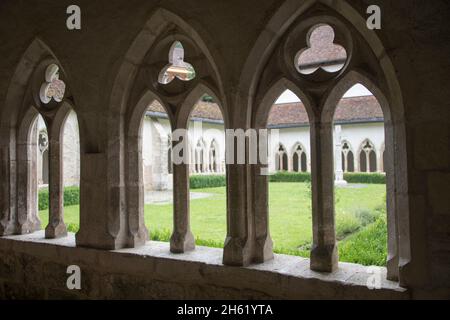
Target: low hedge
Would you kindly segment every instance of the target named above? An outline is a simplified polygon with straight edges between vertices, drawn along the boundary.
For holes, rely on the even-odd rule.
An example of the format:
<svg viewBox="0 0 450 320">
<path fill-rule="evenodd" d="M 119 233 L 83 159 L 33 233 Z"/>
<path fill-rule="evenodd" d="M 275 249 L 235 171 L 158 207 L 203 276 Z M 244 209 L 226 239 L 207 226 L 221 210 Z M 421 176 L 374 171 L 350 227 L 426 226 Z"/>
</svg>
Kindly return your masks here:
<svg viewBox="0 0 450 320">
<path fill-rule="evenodd" d="M 348 183 L 369 184 L 386 184 L 386 175 L 381 173 L 344 173 L 344 178 Z M 270 182 L 311 182 L 311 174 L 307 172 L 278 172 L 270 176 Z"/>
<path fill-rule="evenodd" d="M 192 189 L 211 188 L 218 187 L 222 187 L 226 186 L 226 179 L 225 175 L 194 175 L 190 176 L 190 188 Z"/>
<path fill-rule="evenodd" d="M 190 178 L 190 189 L 196 189 L 222 187 L 226 186 L 226 179 L 225 175 L 192 175 Z M 374 184 L 386 184 L 386 178 L 385 174 L 375 173 L 344 173 L 344 179 L 349 183 Z M 307 172 L 278 172 L 269 176 L 269 182 L 311 182 L 311 175 Z M 64 191 L 64 206 L 79 205 L 79 187 L 66 187 Z M 39 190 L 38 205 L 39 210 L 46 210 L 49 206 L 49 192 L 47 188 Z"/>
<path fill-rule="evenodd" d="M 66 187 L 64 190 L 64 206 L 68 206 L 77 205 L 79 204 L 79 197 L 80 190 L 79 192 L 79 187 Z M 49 207 L 49 192 L 48 188 L 43 189 L 39 190 L 38 195 L 38 206 L 39 210 L 47 210 Z"/>
<path fill-rule="evenodd" d="M 286 171 L 282 172 L 277 172 L 269 176 L 269 181 L 272 182 L 310 182 L 311 180 L 311 174 L 307 172 L 289 172 Z"/>
<path fill-rule="evenodd" d="M 196 189 L 218 187 L 222 187 L 226 186 L 226 180 L 225 175 L 194 175 L 190 177 L 190 185 L 191 189 Z M 377 173 L 344 173 L 344 178 L 348 183 L 365 184 L 386 184 L 386 178 L 385 174 Z M 269 176 L 269 182 L 311 182 L 311 174 L 308 172 L 278 172 Z"/>
<path fill-rule="evenodd" d="M 353 183 L 372 184 L 385 184 L 386 182 L 386 175 L 381 173 L 344 173 L 344 180 L 345 180 L 349 183 Z"/>
</svg>

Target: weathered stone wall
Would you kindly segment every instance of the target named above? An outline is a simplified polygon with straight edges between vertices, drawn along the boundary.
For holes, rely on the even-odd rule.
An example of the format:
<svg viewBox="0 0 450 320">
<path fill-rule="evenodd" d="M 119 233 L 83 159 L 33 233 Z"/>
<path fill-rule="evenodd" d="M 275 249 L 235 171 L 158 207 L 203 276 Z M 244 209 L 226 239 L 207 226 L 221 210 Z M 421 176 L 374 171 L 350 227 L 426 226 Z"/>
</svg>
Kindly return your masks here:
<svg viewBox="0 0 450 320">
<path fill-rule="evenodd" d="M 128 249 L 116 251 L 109 251 L 75 248 L 73 235 L 52 243 L 43 239 L 43 232 L 32 235 L 0 239 L 0 299 L 29 299 L 38 298 L 61 299 L 409 299 L 412 293 L 398 287 L 397 283 L 384 280 L 386 270 L 380 267 L 381 287 L 377 290 L 370 290 L 367 286 L 367 279 L 372 275 L 366 267 L 350 264 L 343 264 L 340 271 L 330 276 L 309 271 L 309 259 L 279 255 L 276 260 L 264 266 L 256 266 L 245 268 L 223 266 L 221 262 L 222 249 L 200 247 L 194 252 L 183 255 L 170 254 L 168 243 L 151 242 L 139 249 Z M 81 270 L 81 290 L 68 290 L 66 284 L 69 276 L 66 271 L 69 265 L 78 265 Z"/>
</svg>

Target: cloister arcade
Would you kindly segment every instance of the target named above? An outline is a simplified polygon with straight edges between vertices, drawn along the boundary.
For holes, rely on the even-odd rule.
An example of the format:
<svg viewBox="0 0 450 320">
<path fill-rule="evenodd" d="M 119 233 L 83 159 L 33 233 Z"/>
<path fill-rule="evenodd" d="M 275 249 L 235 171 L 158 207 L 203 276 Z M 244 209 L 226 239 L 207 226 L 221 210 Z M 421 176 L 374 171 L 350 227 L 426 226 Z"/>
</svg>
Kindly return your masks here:
<svg viewBox="0 0 450 320">
<path fill-rule="evenodd" d="M 173 232 L 166 253 L 189 258 L 203 251 L 196 248 L 190 225 L 189 196 L 189 173 L 226 173 L 227 217 L 227 233 L 219 265 L 242 267 L 251 275 L 255 268 L 271 268 L 272 264 L 284 260 L 274 255 L 269 227 L 268 196 L 269 177 L 262 173 L 269 167 L 265 161 L 250 164 L 250 138 L 245 137 L 244 163 L 239 162 L 239 144 L 234 145 L 231 164 L 222 160 L 231 149 L 222 149 L 218 140 L 178 136 L 178 129 L 188 129 L 194 107 L 205 94 L 213 98 L 220 109 L 224 129 L 266 130 L 270 111 L 276 100 L 286 90 L 290 90 L 302 101 L 308 115 L 310 135 L 309 144 L 276 145 L 276 153 L 269 154 L 275 161 L 276 171 L 311 172 L 313 241 L 306 269 L 320 279 L 350 270 L 348 266 L 338 263 L 338 246 L 335 233 L 335 199 L 334 190 L 335 168 L 334 117 L 336 108 L 344 94 L 355 84 L 363 84 L 378 100 L 384 116 L 384 141 L 379 147 L 368 139 L 356 145 L 344 140 L 339 151 L 343 171 L 386 172 L 388 237 L 388 259 L 383 281 L 403 292 L 403 288 L 433 295 L 433 288 L 449 282 L 446 275 L 429 276 L 434 267 L 428 264 L 426 257 L 433 257 L 437 269 L 444 270 L 448 263 L 429 252 L 427 233 L 432 222 L 422 209 L 429 202 L 434 210 L 441 210 L 441 199 L 420 188 L 421 182 L 415 172 L 418 161 L 411 151 L 417 135 L 407 122 L 408 112 L 413 116 L 412 102 L 407 96 L 414 90 L 405 86 L 405 80 L 398 70 L 406 67 L 391 55 L 392 44 L 387 41 L 390 25 L 380 32 L 367 29 L 364 15 L 347 1 L 258 1 L 254 19 L 258 18 L 259 27 L 249 22 L 247 34 L 243 25 L 228 23 L 218 12 L 217 23 L 206 17 L 202 24 L 195 12 L 156 7 L 151 3 L 143 4 L 145 15 L 131 8 L 126 11 L 134 21 L 121 32 L 114 27 L 94 37 L 104 37 L 108 49 L 93 53 L 94 43 L 77 35 L 54 35 L 46 32 L 26 45 L 12 71 L 0 61 L 0 71 L 9 75 L 0 79 L 0 168 L 0 236 L 9 239 L 11 235 L 33 234 L 41 228 L 36 206 L 38 181 L 35 172 L 37 149 L 45 145 L 43 136 L 37 134 L 36 120 L 39 114 L 46 124 L 48 139 L 48 175 L 42 174 L 43 183 L 48 182 L 50 222 L 45 227 L 45 241 L 57 241 L 68 236 L 64 219 L 62 131 L 68 114 L 76 115 L 79 128 L 80 174 L 80 230 L 75 236 L 74 250 L 85 248 L 100 250 L 153 250 L 144 222 L 144 178 L 142 125 L 149 107 L 155 101 L 163 108 L 170 131 L 160 138 L 164 154 L 161 164 L 173 180 Z M 333 30 L 329 45 L 338 46 L 340 58 L 332 63 L 303 65 L 305 50 L 312 50 L 311 38 L 320 26 Z M 296 290 L 277 293 L 272 296 L 299 297 Z M 228 10 L 245 11 L 247 4 L 233 3 Z M 31 33 L 20 37 L 21 49 L 35 35 Z M 188 161 L 171 164 L 181 145 L 185 151 L 176 155 Z M 263 142 L 256 146 L 259 157 L 268 153 Z M 436 188 L 432 176 L 427 174 L 430 190 Z M 99 6 L 85 2 L 86 12 Z M 202 3 L 206 11 L 209 6 L 219 9 L 215 3 Z M 218 26 L 223 29 L 223 36 L 215 35 Z M 249 36 L 245 39 L 234 35 L 242 32 Z M 50 24 L 42 17 L 41 25 Z M 271 15 L 262 19 L 263 11 Z M 49 67 L 54 75 L 48 78 Z M 357 295 L 349 289 L 348 296 Z M 30 138 L 39 135 L 39 141 Z"/>
</svg>

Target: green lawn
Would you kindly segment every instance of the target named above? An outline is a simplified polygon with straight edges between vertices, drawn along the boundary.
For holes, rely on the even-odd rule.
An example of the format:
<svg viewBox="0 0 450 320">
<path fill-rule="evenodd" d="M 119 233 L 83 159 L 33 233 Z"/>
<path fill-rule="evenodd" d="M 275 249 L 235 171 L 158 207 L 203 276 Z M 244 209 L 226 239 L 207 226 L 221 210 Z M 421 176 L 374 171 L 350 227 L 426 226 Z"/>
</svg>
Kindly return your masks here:
<svg viewBox="0 0 450 320">
<path fill-rule="evenodd" d="M 337 234 L 340 244 L 341 261 L 347 261 L 365 264 L 385 265 L 386 228 L 381 228 L 379 220 L 384 214 L 385 185 L 370 184 L 372 185 L 358 185 L 336 189 L 336 226 Z M 308 256 L 312 235 L 310 189 L 308 183 L 270 183 L 269 189 L 270 203 L 270 229 L 275 252 Z M 220 188 L 196 189 L 195 192 L 203 192 L 213 194 L 210 198 L 192 200 L 190 209 L 191 215 L 191 228 L 199 244 L 222 247 L 226 234 L 226 202 L 225 187 Z M 172 230 L 172 205 L 145 205 L 145 222 L 152 235 L 152 239 L 167 241 Z M 75 231 L 78 226 L 79 207 L 75 206 L 65 207 L 65 220 L 71 231 Z M 43 226 L 48 219 L 47 211 L 40 211 Z M 373 226 L 378 226 L 375 231 Z"/>
</svg>

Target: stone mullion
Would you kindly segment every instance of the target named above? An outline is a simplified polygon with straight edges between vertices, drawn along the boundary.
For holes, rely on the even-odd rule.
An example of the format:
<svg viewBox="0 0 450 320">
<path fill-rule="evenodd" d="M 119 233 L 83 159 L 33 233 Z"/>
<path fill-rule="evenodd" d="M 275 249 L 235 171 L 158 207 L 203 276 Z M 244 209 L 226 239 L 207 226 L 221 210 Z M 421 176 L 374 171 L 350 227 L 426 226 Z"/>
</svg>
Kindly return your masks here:
<svg viewBox="0 0 450 320">
<path fill-rule="evenodd" d="M 144 244 L 149 238 L 148 230 L 145 225 L 144 218 L 145 192 L 143 177 L 142 136 L 129 136 L 127 143 L 126 164 L 127 168 L 126 181 L 127 203 L 129 230 L 129 239 L 128 247 L 136 247 Z"/>
<path fill-rule="evenodd" d="M 173 231 L 170 241 L 170 249 L 172 253 L 183 253 L 187 251 L 195 249 L 195 239 L 190 229 L 189 186 L 189 162 L 184 155 L 187 151 L 187 144 L 184 140 L 179 142 L 174 142 L 172 150 L 176 150 L 176 143 L 185 143 L 185 147 L 183 150 L 184 161 L 179 164 L 174 162 L 173 171 Z"/>
<path fill-rule="evenodd" d="M 39 230 L 41 227 L 41 222 L 38 216 L 37 181 L 37 170 L 36 166 L 37 162 L 37 142 L 35 139 L 31 140 L 27 137 L 28 141 L 22 141 L 17 144 L 17 231 L 18 234 L 24 234 L 33 232 Z M 35 122 L 30 133 L 29 137 L 37 137 L 37 126 Z"/>
<path fill-rule="evenodd" d="M 254 187 L 252 201 L 253 199 L 253 210 L 255 218 L 254 227 L 255 225 L 255 251 L 254 262 L 258 264 L 271 259 L 274 257 L 273 252 L 273 243 L 270 235 L 269 224 L 269 175 L 268 177 L 269 169 L 269 165 L 260 160 L 258 164 L 252 165 L 252 184 Z M 267 155 L 267 138 L 260 134 L 259 139 L 265 139 L 266 144 L 264 145 L 260 142 L 257 147 L 258 149 L 258 155 Z M 261 148 L 266 150 L 262 151 Z"/>
<path fill-rule="evenodd" d="M 15 172 L 15 162 L 10 157 L 10 151 L 8 146 L 0 148 L 0 236 L 10 235 L 15 232 L 15 225 L 16 221 L 15 214 L 15 208 L 14 199 L 15 195 L 12 191 L 14 186 L 12 182 L 13 176 Z"/>
<path fill-rule="evenodd" d="M 49 131 L 49 166 L 48 170 L 49 178 L 49 222 L 45 230 L 45 238 L 57 238 L 67 236 L 67 229 L 65 224 L 63 215 L 64 211 L 64 196 L 63 173 L 63 165 L 62 160 L 63 158 L 61 141 L 59 132 L 53 133 Z"/>
<path fill-rule="evenodd" d="M 370 173 L 371 172 L 370 163 L 370 150 L 369 152 L 365 151 L 366 155 L 366 173 Z"/>
<path fill-rule="evenodd" d="M 253 250 L 255 237 L 254 230 L 254 222 L 252 213 L 251 196 L 252 191 L 251 180 L 251 167 L 248 163 L 248 136 L 245 140 L 244 149 L 240 149 L 240 144 L 236 146 L 235 139 L 226 136 L 225 141 L 226 151 L 226 169 L 227 191 L 227 234 L 224 245 L 223 262 L 225 265 L 236 266 L 247 266 L 253 262 L 254 254 Z M 244 117 L 240 114 L 236 114 L 230 121 L 229 126 L 224 129 L 238 130 L 241 129 L 245 131 L 249 128 L 247 123 L 243 121 Z M 230 94 L 230 101 L 245 99 L 237 95 Z M 237 109 L 243 107 L 236 101 L 234 105 L 228 105 L 231 111 L 233 106 Z M 242 152 L 246 160 L 243 164 L 238 163 L 238 159 L 242 159 Z"/>
<path fill-rule="evenodd" d="M 312 205 L 313 227 L 313 243 L 311 253 L 311 269 L 316 271 L 331 272 L 337 268 L 338 264 L 338 256 L 335 233 L 334 204 L 334 171 L 333 156 L 334 152 L 333 135 L 333 128 L 331 123 L 325 123 L 315 122 L 311 124 L 311 146 L 312 170 Z"/>
</svg>

